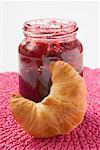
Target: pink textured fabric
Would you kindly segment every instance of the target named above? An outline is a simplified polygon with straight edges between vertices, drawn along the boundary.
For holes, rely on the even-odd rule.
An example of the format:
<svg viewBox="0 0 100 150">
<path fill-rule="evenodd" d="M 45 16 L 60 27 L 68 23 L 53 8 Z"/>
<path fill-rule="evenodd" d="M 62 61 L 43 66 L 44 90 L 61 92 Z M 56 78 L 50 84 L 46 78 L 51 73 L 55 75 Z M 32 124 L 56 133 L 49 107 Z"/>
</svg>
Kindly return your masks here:
<svg viewBox="0 0 100 150">
<path fill-rule="evenodd" d="M 100 150 L 100 69 L 91 70 L 91 69 L 85 67 L 84 70 L 84 75 L 86 82 L 88 90 L 87 103 L 88 103 L 87 107 L 87 111 L 84 120 L 81 125 L 80 125 L 73 131 L 68 135 L 61 136 L 57 136 L 52 138 L 44 139 L 36 139 L 32 137 L 25 133 L 25 132 L 14 119 L 9 109 L 9 98 L 11 93 L 18 92 L 18 74 L 16 73 L 1 73 L 0 76 L 0 150 Z"/>
</svg>

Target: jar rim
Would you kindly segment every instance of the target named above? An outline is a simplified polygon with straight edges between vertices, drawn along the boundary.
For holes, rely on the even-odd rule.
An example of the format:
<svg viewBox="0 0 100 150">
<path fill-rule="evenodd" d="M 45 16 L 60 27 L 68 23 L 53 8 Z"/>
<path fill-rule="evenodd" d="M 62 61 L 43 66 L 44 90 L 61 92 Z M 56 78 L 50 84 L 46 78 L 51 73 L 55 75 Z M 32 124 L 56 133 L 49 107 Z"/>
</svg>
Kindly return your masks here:
<svg viewBox="0 0 100 150">
<path fill-rule="evenodd" d="M 51 41 L 60 40 L 58 41 L 65 40 L 74 40 L 76 35 L 76 31 L 78 30 L 77 23 L 74 21 L 69 19 L 63 18 L 45 18 L 41 19 L 35 19 L 27 21 L 24 24 L 24 29 L 23 27 L 24 32 L 23 32 L 26 38 L 26 39 L 30 39 L 31 41 L 36 40 L 42 40 Z"/>
<path fill-rule="evenodd" d="M 45 18 L 43 19 L 35 19 L 27 21 L 24 23 L 24 32 L 30 32 L 34 34 L 50 34 L 48 33 L 53 34 L 51 33 L 65 32 L 65 30 L 67 34 L 72 32 L 76 31 L 78 27 L 77 28 L 77 23 L 75 21 L 64 18 Z"/>
</svg>

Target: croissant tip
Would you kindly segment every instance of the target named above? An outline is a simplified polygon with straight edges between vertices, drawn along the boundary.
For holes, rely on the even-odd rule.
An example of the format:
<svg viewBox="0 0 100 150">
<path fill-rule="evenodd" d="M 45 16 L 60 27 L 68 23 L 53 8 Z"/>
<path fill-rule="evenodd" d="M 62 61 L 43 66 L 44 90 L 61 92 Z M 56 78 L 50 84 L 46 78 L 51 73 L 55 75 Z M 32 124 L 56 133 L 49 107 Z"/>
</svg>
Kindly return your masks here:
<svg viewBox="0 0 100 150">
<path fill-rule="evenodd" d="M 49 68 L 51 72 L 54 68 L 54 66 L 56 62 L 55 61 L 51 61 L 49 67 Z"/>
<path fill-rule="evenodd" d="M 65 62 L 61 61 L 63 60 L 54 61 L 55 60 L 51 61 L 49 67 L 50 71 L 53 71 L 55 67 L 55 64 L 58 68 L 60 64 L 61 65 L 65 64 Z M 68 63 L 66 63 L 66 64 L 67 64 Z"/>
</svg>

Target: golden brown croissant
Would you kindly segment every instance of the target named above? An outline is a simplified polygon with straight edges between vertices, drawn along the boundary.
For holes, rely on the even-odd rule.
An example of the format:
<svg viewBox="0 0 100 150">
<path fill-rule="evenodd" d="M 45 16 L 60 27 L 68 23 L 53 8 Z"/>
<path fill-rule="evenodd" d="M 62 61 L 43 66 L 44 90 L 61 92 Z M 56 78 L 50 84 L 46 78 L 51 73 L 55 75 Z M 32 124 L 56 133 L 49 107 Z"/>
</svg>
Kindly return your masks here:
<svg viewBox="0 0 100 150">
<path fill-rule="evenodd" d="M 68 133 L 74 129 L 75 127 L 81 123 L 84 117 L 86 110 L 86 98 L 87 92 L 84 80 L 78 73 L 75 69 L 68 64 L 62 61 L 58 61 L 54 62 L 50 62 L 50 70 L 52 74 L 52 85 L 50 90 L 50 94 L 46 97 L 40 102 L 36 103 L 27 99 L 26 99 L 20 95 L 16 94 L 11 95 L 10 107 L 14 117 L 20 124 L 24 129 L 26 132 L 35 137 L 51 137 L 57 135 L 62 135 Z"/>
</svg>

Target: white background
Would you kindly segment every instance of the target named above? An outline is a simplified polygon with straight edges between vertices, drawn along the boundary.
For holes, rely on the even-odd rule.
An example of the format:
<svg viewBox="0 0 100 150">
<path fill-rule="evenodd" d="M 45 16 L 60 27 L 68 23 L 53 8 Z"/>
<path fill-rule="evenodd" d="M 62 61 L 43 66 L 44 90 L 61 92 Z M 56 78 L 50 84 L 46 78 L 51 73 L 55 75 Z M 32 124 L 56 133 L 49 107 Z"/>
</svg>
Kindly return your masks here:
<svg viewBox="0 0 100 150">
<path fill-rule="evenodd" d="M 0 49 L 0 72 L 9 71 L 18 71 L 18 54 L 17 54 L 19 42 L 20 43 L 24 37 L 22 31 L 22 27 L 24 22 L 28 20 L 30 20 L 34 18 L 50 18 L 48 17 L 55 18 L 69 18 L 73 20 L 77 21 L 79 28 L 77 35 L 78 38 L 82 43 L 84 47 L 84 66 L 87 66 L 91 68 L 95 68 L 100 67 L 99 64 L 99 6 L 98 2 L 89 2 L 73 1 L 75 2 L 69 1 L 71 2 L 65 1 L 40 1 L 34 2 L 28 1 L 24 2 L 24 1 L 20 2 L 20 1 L 15 2 L 11 2 L 3 1 L 5 2 L 1 2 L 0 9 L 1 13 L 0 20 Z"/>
</svg>

